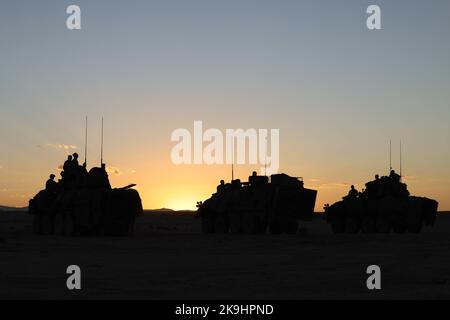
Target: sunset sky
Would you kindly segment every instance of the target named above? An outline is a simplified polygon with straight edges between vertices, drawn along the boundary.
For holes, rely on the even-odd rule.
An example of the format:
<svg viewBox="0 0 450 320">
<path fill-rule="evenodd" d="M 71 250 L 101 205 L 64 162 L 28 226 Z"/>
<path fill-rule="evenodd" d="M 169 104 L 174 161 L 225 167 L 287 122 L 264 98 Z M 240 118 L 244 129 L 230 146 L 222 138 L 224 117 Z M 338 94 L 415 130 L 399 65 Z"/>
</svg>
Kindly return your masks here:
<svg viewBox="0 0 450 320">
<path fill-rule="evenodd" d="M 376 174 L 389 174 L 389 139 L 393 145 L 393 167 L 398 169 L 399 140 L 403 145 L 403 173 L 411 194 L 431 197 L 440 202 L 440 210 L 450 210 L 450 1 L 351 1 L 249 0 L 79 1 L 1 1 L 0 13 L 0 205 L 26 206 L 30 197 L 42 189 L 49 174 L 58 172 L 68 153 L 78 152 L 84 158 L 84 117 L 89 116 L 88 166 L 99 166 L 101 116 L 105 118 L 105 161 L 108 165 L 112 185 L 118 187 L 136 182 L 145 208 L 195 209 L 195 202 L 209 197 L 221 178 L 231 179 L 231 168 L 226 165 L 174 165 L 169 155 L 175 143 L 170 141 L 171 132 L 179 127 L 193 131 L 194 120 L 202 120 L 205 128 L 280 129 L 280 172 L 304 177 L 306 186 L 319 190 L 316 210 L 321 211 L 324 203 L 332 203 L 347 193 L 350 183 L 360 189 Z M 366 27 L 366 7 L 377 3 L 382 9 L 382 31 L 369 31 Z M 82 30 L 70 31 L 66 28 L 66 7 L 71 4 L 80 5 L 82 13 Z M 260 165 L 235 167 L 235 175 L 243 180 Z"/>
</svg>

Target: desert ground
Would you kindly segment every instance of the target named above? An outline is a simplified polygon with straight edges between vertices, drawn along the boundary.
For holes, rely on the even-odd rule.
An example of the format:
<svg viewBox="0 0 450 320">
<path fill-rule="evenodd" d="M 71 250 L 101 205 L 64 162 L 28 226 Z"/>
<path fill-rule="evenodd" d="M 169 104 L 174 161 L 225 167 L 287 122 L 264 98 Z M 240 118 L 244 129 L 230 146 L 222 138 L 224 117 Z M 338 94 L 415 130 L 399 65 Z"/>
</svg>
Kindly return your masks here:
<svg viewBox="0 0 450 320">
<path fill-rule="evenodd" d="M 434 228 L 425 228 L 421 234 L 355 235 L 333 235 L 322 217 L 316 217 L 314 221 L 302 224 L 303 231 L 296 235 L 205 235 L 200 233 L 200 221 L 193 213 L 161 212 L 148 212 L 137 220 L 135 235 L 125 238 L 39 236 L 31 234 L 31 217 L 23 212 L 0 212 L 0 299 L 247 299 L 450 299 L 450 213 L 440 213 Z M 66 267 L 75 264 L 81 267 L 82 273 L 82 291 L 69 291 L 66 287 Z M 381 266 L 381 290 L 369 291 L 366 286 L 366 267 L 374 264 Z"/>
</svg>

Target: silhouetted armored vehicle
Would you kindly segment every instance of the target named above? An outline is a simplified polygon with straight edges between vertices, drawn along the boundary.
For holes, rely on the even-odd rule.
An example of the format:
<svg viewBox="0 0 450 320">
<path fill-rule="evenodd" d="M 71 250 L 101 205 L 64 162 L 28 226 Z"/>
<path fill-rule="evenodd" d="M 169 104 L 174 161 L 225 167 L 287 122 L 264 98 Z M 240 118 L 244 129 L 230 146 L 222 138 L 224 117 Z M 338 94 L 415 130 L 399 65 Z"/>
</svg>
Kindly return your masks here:
<svg viewBox="0 0 450 320">
<path fill-rule="evenodd" d="M 392 230 L 396 233 L 403 233 L 407 231 L 413 233 L 419 233 L 423 226 L 433 226 L 435 221 L 438 207 L 438 203 L 434 200 L 423 197 L 410 196 L 406 184 L 400 182 L 400 177 L 392 171 L 391 176 L 378 178 L 378 175 L 375 180 L 367 183 L 364 191 L 354 196 L 350 195 L 346 196 L 342 200 L 331 205 L 325 205 L 324 209 L 327 221 L 331 226 L 333 233 L 357 233 L 361 231 L 365 233 L 388 233 Z"/>
<path fill-rule="evenodd" d="M 270 177 L 264 176 L 257 176 L 255 171 L 248 181 L 243 183 L 238 179 L 226 184 L 222 181 L 217 190 L 210 198 L 203 202 L 198 203 L 198 213 L 202 221 L 202 232 L 207 233 L 241 233 L 250 234 L 265 233 L 268 227 L 272 234 L 286 233 L 295 234 L 298 228 L 298 220 L 310 221 L 313 215 L 317 192 L 318 191 L 304 188 L 303 181 L 299 178 L 291 177 L 285 174 L 275 174 Z"/>
<path fill-rule="evenodd" d="M 141 200 L 137 191 L 131 188 L 135 186 L 133 184 L 123 188 L 112 189 L 104 165 L 100 168 L 92 168 L 89 173 L 84 170 L 82 182 L 67 178 L 63 178 L 56 190 L 41 190 L 29 203 L 29 212 L 33 217 L 33 232 L 39 234 L 57 234 L 70 236 L 75 235 L 114 235 L 121 236 L 128 235 L 133 229 L 135 218 L 143 212 Z"/>
</svg>

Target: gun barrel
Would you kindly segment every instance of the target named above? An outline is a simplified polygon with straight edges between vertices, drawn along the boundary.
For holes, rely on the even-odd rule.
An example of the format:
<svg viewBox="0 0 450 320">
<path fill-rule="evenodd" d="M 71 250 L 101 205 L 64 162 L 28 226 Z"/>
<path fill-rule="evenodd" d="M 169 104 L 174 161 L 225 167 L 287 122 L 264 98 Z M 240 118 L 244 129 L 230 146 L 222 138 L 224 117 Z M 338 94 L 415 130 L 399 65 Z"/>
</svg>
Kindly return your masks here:
<svg viewBox="0 0 450 320">
<path fill-rule="evenodd" d="M 122 190 L 126 190 L 132 188 L 136 186 L 136 184 L 130 184 L 124 187 L 120 188 Z"/>
</svg>

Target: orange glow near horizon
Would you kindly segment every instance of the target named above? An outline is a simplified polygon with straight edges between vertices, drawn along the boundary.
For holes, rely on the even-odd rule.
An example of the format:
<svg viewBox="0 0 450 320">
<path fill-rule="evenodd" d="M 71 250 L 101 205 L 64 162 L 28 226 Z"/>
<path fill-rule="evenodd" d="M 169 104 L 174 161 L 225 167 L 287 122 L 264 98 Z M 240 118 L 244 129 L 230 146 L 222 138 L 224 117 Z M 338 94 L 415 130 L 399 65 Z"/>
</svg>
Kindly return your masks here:
<svg viewBox="0 0 450 320">
<path fill-rule="evenodd" d="M 218 170 L 218 173 L 210 176 L 200 174 L 197 181 L 190 185 L 189 184 L 190 177 L 185 178 L 181 177 L 178 181 L 169 175 L 163 184 L 158 184 L 154 185 L 146 184 L 144 179 L 138 179 L 130 180 L 121 176 L 111 176 L 110 179 L 113 186 L 118 187 L 124 186 L 130 182 L 137 182 L 138 186 L 136 188 L 139 192 L 145 209 L 157 209 L 164 208 L 176 210 L 196 210 L 196 205 L 197 201 L 203 201 L 211 196 L 220 180 L 225 177 L 220 173 L 224 170 Z M 305 179 L 305 187 L 318 190 L 318 197 L 315 208 L 315 212 L 321 212 L 325 203 L 332 203 L 341 199 L 348 192 L 349 184 L 322 183 L 313 180 L 317 179 Z M 24 207 L 28 205 L 28 200 L 40 189 L 35 189 L 27 195 L 23 194 L 18 194 L 6 195 L 4 191 L 0 194 L 0 204 L 11 207 Z M 442 190 L 430 190 L 421 185 L 412 181 L 405 181 L 408 185 L 410 191 L 412 195 L 416 195 L 433 197 L 440 202 L 439 210 L 444 211 L 448 210 L 448 204 L 444 202 L 440 201 L 439 193 Z M 364 187 L 363 181 L 360 183 L 354 183 L 358 190 Z M 238 176 L 243 180 L 247 180 L 247 177 Z M 441 197 L 445 197 L 445 193 L 441 193 Z M 439 196 L 434 196 L 433 193 Z"/>
<path fill-rule="evenodd" d="M 113 187 L 121 187 L 132 183 L 136 183 L 145 209 L 155 209 L 166 208 L 176 210 L 196 210 L 196 201 L 203 201 L 211 196 L 222 178 L 229 182 L 231 178 L 230 166 L 224 165 L 173 165 L 168 157 L 153 158 L 150 166 L 145 160 L 151 157 L 135 157 L 135 165 L 128 168 L 123 159 L 108 166 L 109 177 Z M 372 179 L 372 174 L 356 175 L 352 168 L 346 169 L 341 173 L 324 166 L 326 170 L 322 170 L 318 164 L 314 163 L 302 168 L 295 166 L 282 166 L 279 171 L 294 176 L 304 176 L 305 187 L 318 190 L 318 197 L 316 202 L 315 211 L 322 212 L 324 204 L 337 201 L 348 192 L 350 185 L 354 184 L 359 191 L 364 187 L 364 183 Z M 14 170 L 3 172 L 10 181 L 15 181 L 9 185 L 0 185 L 0 205 L 15 207 L 23 207 L 28 205 L 28 200 L 43 188 L 48 174 L 52 172 L 58 173 L 55 159 L 61 159 L 61 153 L 49 160 L 56 165 L 50 166 L 33 168 L 28 173 Z M 411 194 L 433 198 L 440 202 L 439 210 L 444 211 L 450 209 L 450 204 L 447 199 L 447 186 L 444 179 L 426 179 L 415 176 L 406 176 L 403 181 L 407 183 Z M 260 170 L 259 166 L 242 165 L 235 167 L 235 177 L 245 182 L 253 170 Z M 379 167 L 374 173 L 384 172 Z M 350 177 L 344 180 L 340 177 Z M 311 173 L 310 177 L 304 174 Z"/>
</svg>

